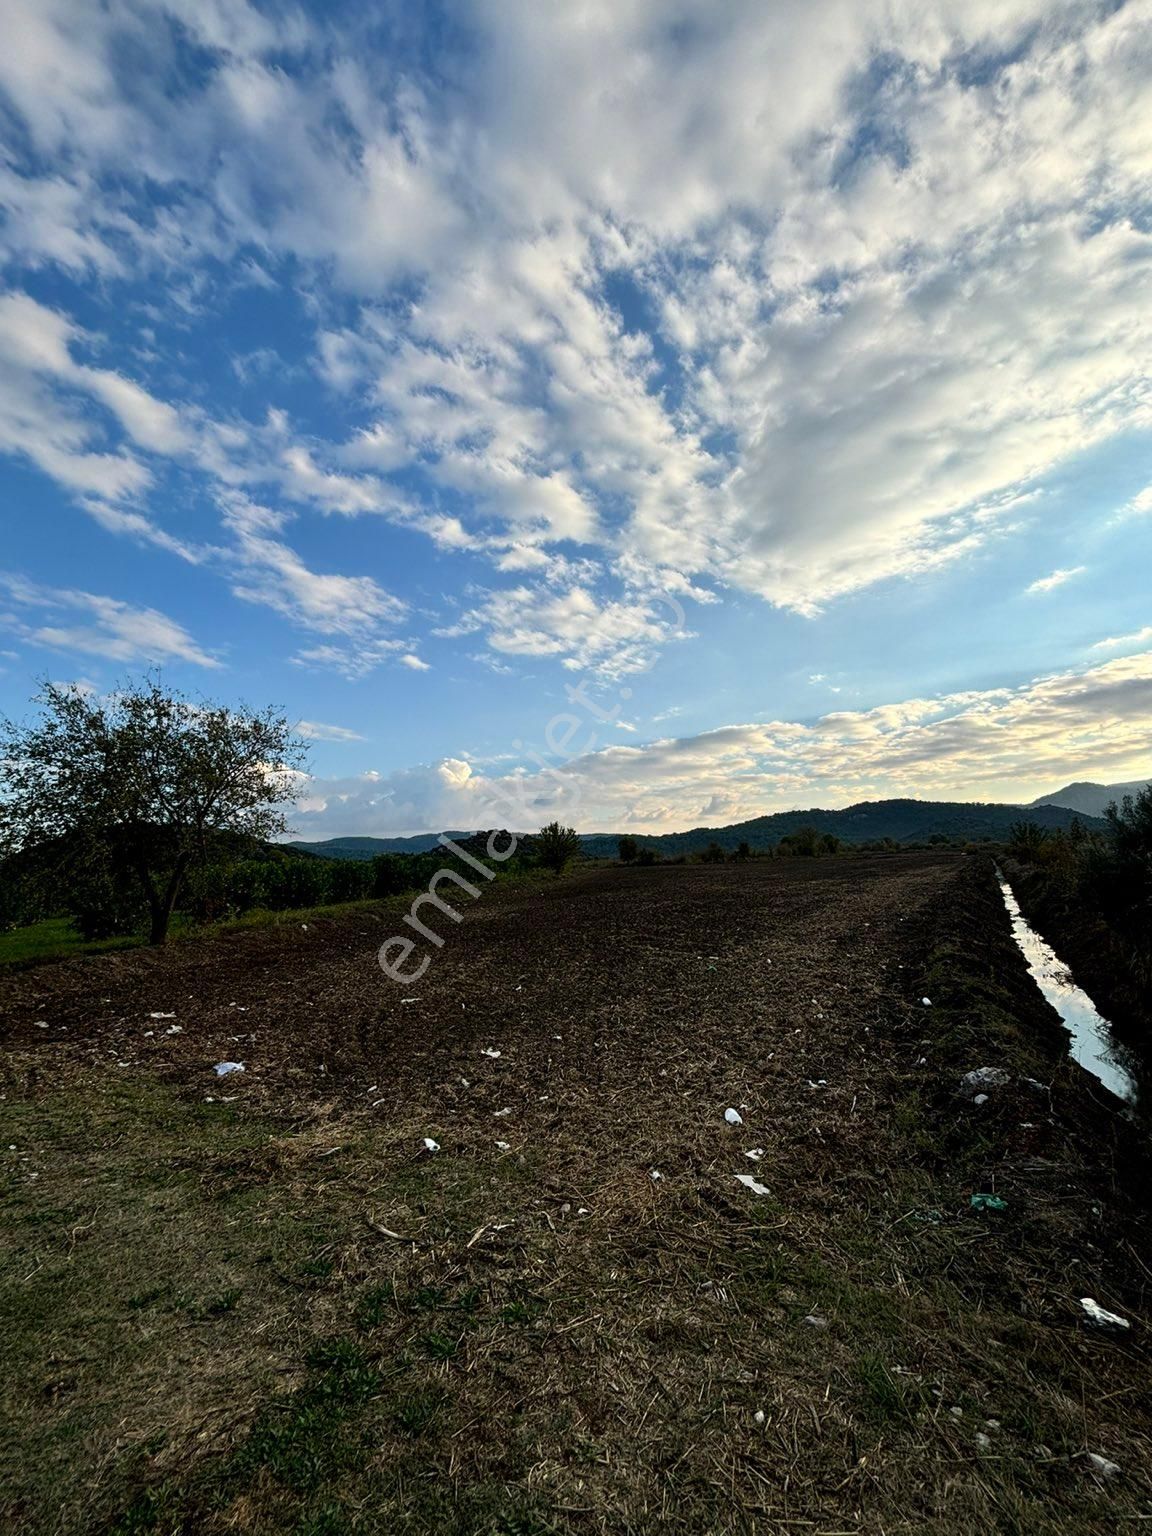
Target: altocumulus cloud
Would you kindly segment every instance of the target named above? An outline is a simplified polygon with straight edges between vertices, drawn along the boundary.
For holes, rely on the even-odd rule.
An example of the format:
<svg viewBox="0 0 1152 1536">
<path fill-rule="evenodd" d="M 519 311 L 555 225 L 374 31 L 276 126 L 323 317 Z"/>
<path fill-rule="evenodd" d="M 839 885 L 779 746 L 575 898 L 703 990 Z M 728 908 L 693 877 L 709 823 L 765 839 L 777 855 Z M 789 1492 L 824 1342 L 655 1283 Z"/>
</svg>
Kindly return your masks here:
<svg viewBox="0 0 1152 1536">
<path fill-rule="evenodd" d="M 811 0 L 806 4 L 547 6 L 528 0 L 464 7 L 430 74 L 417 51 L 388 50 L 352 10 L 172 4 L 170 0 L 9 0 L 0 87 L 14 147 L 0 162 L 1 250 L 28 289 L 48 270 L 64 283 L 6 297 L 0 449 L 33 465 L 110 531 L 215 569 L 236 597 L 322 639 L 299 653 L 300 664 L 355 676 L 418 654 L 393 628 L 406 614 L 376 570 L 324 570 L 303 558 L 301 521 L 367 519 L 492 570 L 492 583 L 441 622 L 506 657 L 552 658 L 614 675 L 649 665 L 670 632 L 651 607 L 654 589 L 702 601 L 736 588 L 803 614 L 886 577 L 917 575 L 986 545 L 1025 490 L 1076 453 L 1149 423 L 1145 362 L 1152 351 L 1152 240 L 1143 215 L 1152 185 L 1152 29 L 1147 1 Z M 225 408 L 184 384 L 187 348 L 215 306 L 244 290 L 306 294 L 301 365 L 329 407 Z M 65 284 L 86 285 L 87 313 L 98 291 L 170 296 L 182 326 L 118 356 Z M 218 518 L 190 540 L 173 530 L 163 485 L 177 471 Z M 110 644 L 115 614 L 90 624 L 46 626 L 59 643 Z"/>
</svg>

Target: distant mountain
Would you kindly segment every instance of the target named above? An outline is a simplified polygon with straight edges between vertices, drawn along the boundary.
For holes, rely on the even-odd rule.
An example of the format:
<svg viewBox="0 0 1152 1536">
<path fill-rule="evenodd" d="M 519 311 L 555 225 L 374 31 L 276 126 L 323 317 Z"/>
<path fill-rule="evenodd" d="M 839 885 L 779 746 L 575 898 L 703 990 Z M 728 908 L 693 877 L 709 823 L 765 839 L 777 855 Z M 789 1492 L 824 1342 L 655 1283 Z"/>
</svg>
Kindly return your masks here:
<svg viewBox="0 0 1152 1536">
<path fill-rule="evenodd" d="M 438 846 L 439 833 L 425 833 L 406 837 L 384 838 L 349 836 L 316 842 L 302 841 L 290 841 L 285 846 L 293 850 L 326 858 L 364 860 L 386 853 L 423 853 Z M 471 833 L 460 831 L 452 831 L 445 834 L 455 840 L 467 838 Z"/>
<path fill-rule="evenodd" d="M 752 849 L 774 847 L 781 837 L 808 827 L 833 834 L 848 844 L 890 839 L 898 843 L 923 842 L 934 836 L 960 840 L 1003 839 L 1013 824 L 1026 817 L 1049 829 L 1066 828 L 1075 820 L 1100 828 L 1104 823 L 1097 818 L 1080 816 L 1065 807 L 1045 806 L 1031 810 L 1015 805 L 892 799 L 858 804 L 838 810 L 812 809 L 775 813 L 725 827 L 699 827 L 685 832 L 648 836 L 637 834 L 639 845 L 656 849 L 666 857 L 699 851 L 713 841 L 730 851 L 746 840 Z M 594 856 L 615 855 L 617 835 L 595 834 L 583 838 L 585 851 Z"/>
<path fill-rule="evenodd" d="M 1149 784 L 1152 780 L 1138 780 L 1125 783 L 1102 785 L 1089 781 L 1074 782 L 1053 793 L 1039 798 L 1031 803 L 1030 809 L 1047 806 L 1056 806 L 1068 808 L 1087 816 L 1102 817 L 1110 803 L 1121 801 L 1125 795 L 1134 795 Z"/>
<path fill-rule="evenodd" d="M 714 841 L 729 851 L 745 841 L 754 849 L 773 848 L 782 837 L 806 827 L 831 833 L 849 844 L 890 839 L 898 843 L 920 843 L 934 837 L 963 840 L 998 840 L 1006 837 L 1013 823 L 1026 818 L 1050 829 L 1065 828 L 1078 820 L 1099 830 L 1104 824 L 1097 816 L 1058 805 L 1039 804 L 1032 806 L 895 799 L 860 803 L 840 810 L 811 809 L 777 813 L 723 827 L 700 827 L 682 832 L 636 836 L 639 843 L 669 857 L 698 852 Z M 367 859 L 383 853 L 418 853 L 436 847 L 438 836 L 430 833 L 403 838 L 344 837 L 320 842 L 291 842 L 288 847 L 330 858 Z M 619 833 L 595 833 L 582 835 L 583 850 L 591 857 L 616 857 Z M 470 835 L 460 831 L 447 834 L 457 841 Z"/>
</svg>

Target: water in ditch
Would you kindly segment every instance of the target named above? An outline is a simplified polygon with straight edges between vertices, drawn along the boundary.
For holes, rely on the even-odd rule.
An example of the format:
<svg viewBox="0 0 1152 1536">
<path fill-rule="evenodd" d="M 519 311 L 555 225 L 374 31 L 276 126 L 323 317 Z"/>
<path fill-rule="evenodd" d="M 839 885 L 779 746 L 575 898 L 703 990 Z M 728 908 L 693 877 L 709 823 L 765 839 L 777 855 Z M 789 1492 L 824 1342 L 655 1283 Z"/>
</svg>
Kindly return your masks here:
<svg viewBox="0 0 1152 1536">
<path fill-rule="evenodd" d="M 1069 1050 L 1074 1059 L 1120 1099 L 1134 1107 L 1140 1097 L 1140 1086 L 1135 1064 L 1130 1052 L 1114 1038 L 1110 1024 L 1102 1017 L 1089 997 L 1074 981 L 1069 971 L 1049 944 L 1033 930 L 1024 917 L 1012 889 L 1002 875 L 997 872 L 1006 907 L 1011 917 L 1014 937 L 1026 960 L 1030 972 L 1045 997 L 1060 1015 L 1071 1037 Z"/>
</svg>

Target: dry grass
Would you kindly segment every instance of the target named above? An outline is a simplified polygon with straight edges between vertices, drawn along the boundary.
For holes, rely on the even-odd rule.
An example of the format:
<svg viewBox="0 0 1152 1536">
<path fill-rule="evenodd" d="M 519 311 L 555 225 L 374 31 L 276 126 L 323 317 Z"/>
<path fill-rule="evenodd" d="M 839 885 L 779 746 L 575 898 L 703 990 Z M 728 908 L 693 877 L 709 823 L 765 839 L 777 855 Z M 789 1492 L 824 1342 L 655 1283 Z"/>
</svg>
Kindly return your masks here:
<svg viewBox="0 0 1152 1536">
<path fill-rule="evenodd" d="M 1138 1316 L 1145 1294 L 1137 1140 L 1051 1052 L 1056 1033 L 1017 971 L 989 894 L 956 865 L 923 860 L 816 873 L 675 870 L 496 900 L 444 958 L 423 1010 L 371 1011 L 372 1025 L 344 1016 L 357 1045 L 303 1083 L 295 1032 L 228 1104 L 208 1103 L 190 1054 L 111 1071 L 106 1032 L 69 1043 L 29 1041 L 14 1058 L 4 1108 L 11 1130 L 6 1398 L 8 1519 L 21 1532 L 476 1533 L 569 1533 L 1102 1532 L 1151 1516 L 1145 1342 L 1084 1332 L 1078 1295 Z M 1055 1114 L 1020 1089 L 978 1119 L 950 1094 L 957 1072 L 989 1058 L 1055 1082 Z M 315 1000 L 319 1037 L 333 1039 L 337 980 L 296 966 L 289 980 Z M 988 1179 L 1010 1200 L 1005 1214 L 973 1212 L 967 1194 Z M 1122 1464 L 1118 1481 L 1093 1475 L 1086 1450 Z M 772 1191 L 756 1198 L 732 1178 L 751 1169 Z M 744 1105 L 745 1128 L 724 1126 L 725 1105 Z"/>
</svg>

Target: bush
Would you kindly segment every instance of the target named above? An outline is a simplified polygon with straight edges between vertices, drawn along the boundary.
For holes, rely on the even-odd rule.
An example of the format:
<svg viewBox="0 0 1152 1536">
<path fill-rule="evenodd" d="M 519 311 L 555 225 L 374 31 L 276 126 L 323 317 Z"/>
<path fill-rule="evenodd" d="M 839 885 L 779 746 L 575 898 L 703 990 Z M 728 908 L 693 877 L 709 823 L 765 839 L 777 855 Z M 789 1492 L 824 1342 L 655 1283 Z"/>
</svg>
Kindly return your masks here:
<svg viewBox="0 0 1152 1536">
<path fill-rule="evenodd" d="M 1035 862 L 1045 846 L 1047 839 L 1044 829 L 1035 822 L 1021 819 L 1009 828 L 1007 851 L 1022 862 Z"/>
<path fill-rule="evenodd" d="M 621 863 L 630 863 L 636 861 L 639 853 L 639 848 L 636 837 L 625 835 L 618 839 L 618 858 Z"/>
<path fill-rule="evenodd" d="M 581 849 L 580 839 L 574 828 L 562 826 L 557 820 L 541 828 L 536 840 L 536 857 L 539 864 L 557 874 L 562 873 L 574 859 L 579 856 Z"/>
</svg>

